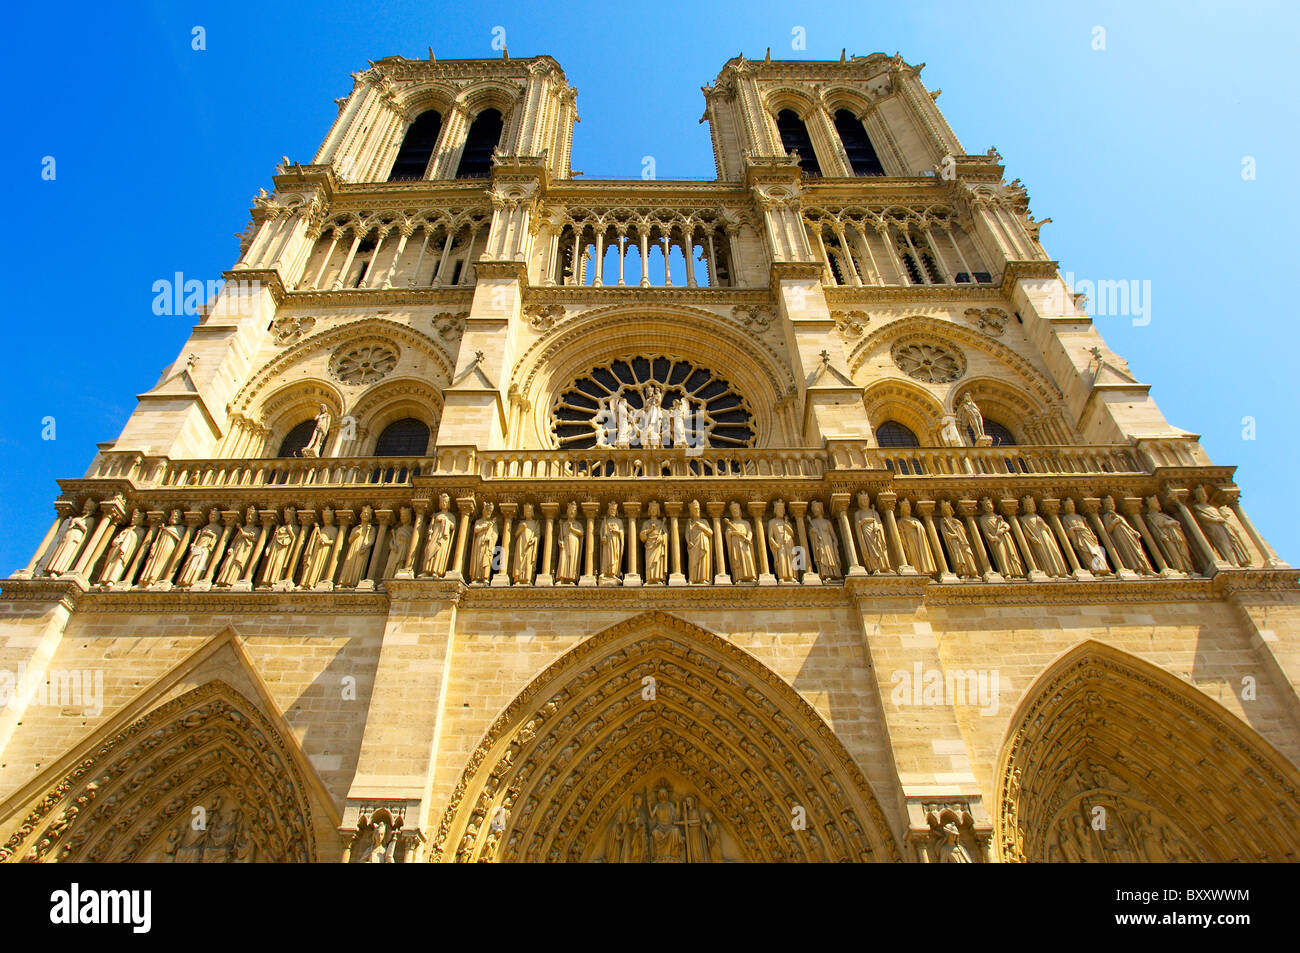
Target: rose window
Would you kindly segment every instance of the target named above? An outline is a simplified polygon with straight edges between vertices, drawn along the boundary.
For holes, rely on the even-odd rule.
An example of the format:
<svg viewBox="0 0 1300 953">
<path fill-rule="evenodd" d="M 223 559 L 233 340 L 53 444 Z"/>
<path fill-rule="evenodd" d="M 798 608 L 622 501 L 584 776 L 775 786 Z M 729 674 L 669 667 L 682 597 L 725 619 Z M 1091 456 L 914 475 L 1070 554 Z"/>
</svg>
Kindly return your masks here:
<svg viewBox="0 0 1300 953">
<path fill-rule="evenodd" d="M 948 349 L 938 345 L 921 343 L 897 344 L 891 352 L 892 359 L 899 368 L 915 379 L 929 383 L 946 383 L 958 379 L 966 371 L 965 357 L 958 351 Z"/>
<path fill-rule="evenodd" d="M 711 371 L 687 361 L 658 356 L 615 360 L 595 368 L 575 381 L 558 396 L 551 415 L 551 429 L 561 449 L 602 447 L 635 448 L 751 447 L 755 439 L 753 416 L 746 401 L 725 381 Z"/>
<path fill-rule="evenodd" d="M 336 352 L 331 361 L 330 368 L 333 375 L 343 383 L 351 385 L 360 385 L 372 383 L 381 379 L 394 369 L 398 361 L 399 354 L 394 346 L 385 342 L 378 342 L 356 345 L 350 345 Z"/>
</svg>

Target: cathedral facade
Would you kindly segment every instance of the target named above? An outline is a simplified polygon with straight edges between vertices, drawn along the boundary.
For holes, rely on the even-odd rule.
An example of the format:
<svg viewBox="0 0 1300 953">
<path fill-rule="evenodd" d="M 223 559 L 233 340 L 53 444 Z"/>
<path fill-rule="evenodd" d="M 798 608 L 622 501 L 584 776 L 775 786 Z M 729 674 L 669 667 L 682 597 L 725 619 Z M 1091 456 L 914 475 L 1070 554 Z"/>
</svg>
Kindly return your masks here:
<svg viewBox="0 0 1300 953">
<path fill-rule="evenodd" d="M 178 356 L 81 478 L 61 480 L 50 530 L 28 563 L 0 586 L 0 860 L 212 862 L 1280 861 L 1300 859 L 1300 589 L 1242 507 L 1231 467 L 1210 462 L 1195 435 L 1170 424 L 1122 358 L 1111 351 L 1041 245 L 1024 187 L 1006 180 L 998 153 L 966 154 L 911 64 L 877 53 L 828 63 L 731 59 L 703 95 L 717 171 L 713 181 L 585 180 L 569 167 L 577 94 L 554 59 L 379 60 L 360 73 L 311 164 L 284 161 L 254 203 L 237 260 Z"/>
</svg>

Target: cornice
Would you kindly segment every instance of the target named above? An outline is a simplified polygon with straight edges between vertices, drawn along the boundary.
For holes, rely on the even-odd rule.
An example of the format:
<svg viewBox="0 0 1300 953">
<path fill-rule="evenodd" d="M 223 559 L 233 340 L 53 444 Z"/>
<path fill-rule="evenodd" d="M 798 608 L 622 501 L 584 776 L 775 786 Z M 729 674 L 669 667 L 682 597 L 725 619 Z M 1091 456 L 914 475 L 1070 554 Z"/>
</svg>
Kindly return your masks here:
<svg viewBox="0 0 1300 953">
<path fill-rule="evenodd" d="M 823 286 L 827 302 L 845 306 L 881 303 L 897 304 L 912 301 L 923 301 L 928 303 L 948 299 L 959 301 L 965 304 L 974 301 L 996 303 L 1001 303 L 1007 300 L 1002 288 L 998 285 L 985 283 L 979 284 L 963 284 L 878 286 L 874 285 L 855 286 L 835 285 Z"/>
<path fill-rule="evenodd" d="M 470 285 L 462 287 L 438 287 L 375 289 L 346 289 L 332 290 L 326 289 L 295 291 L 287 293 L 284 298 L 285 307 L 321 307 L 358 308 L 399 305 L 418 305 L 463 307 L 473 300 L 475 286 Z"/>
<path fill-rule="evenodd" d="M 1017 288 L 1018 283 L 1022 280 L 1031 279 L 1051 279 L 1057 277 L 1059 273 L 1059 262 L 1043 260 L 1008 260 L 1005 265 L 1001 285 L 1001 290 L 1003 294 L 1010 298 Z"/>
<path fill-rule="evenodd" d="M 748 304 L 769 303 L 771 296 L 768 288 L 654 286 L 650 287 L 628 286 L 551 286 L 531 285 L 526 289 L 525 302 L 531 304 L 567 303 L 577 308 L 587 304 L 593 307 L 627 304 L 652 306 L 656 304 L 697 304 L 704 307 L 743 303 Z"/>
</svg>

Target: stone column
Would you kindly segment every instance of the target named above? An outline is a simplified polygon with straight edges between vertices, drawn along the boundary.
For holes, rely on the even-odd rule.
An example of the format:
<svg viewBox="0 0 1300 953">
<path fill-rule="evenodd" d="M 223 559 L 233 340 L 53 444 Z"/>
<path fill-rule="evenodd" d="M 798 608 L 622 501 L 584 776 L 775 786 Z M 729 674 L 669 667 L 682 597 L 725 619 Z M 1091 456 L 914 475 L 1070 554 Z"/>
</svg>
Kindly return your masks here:
<svg viewBox="0 0 1300 953">
<path fill-rule="evenodd" d="M 682 571 L 681 560 L 679 525 L 679 519 L 683 509 L 683 503 L 679 501 L 666 501 L 664 505 L 664 511 L 669 517 L 669 528 L 671 540 L 671 571 L 668 582 L 668 586 L 687 586 L 687 581 Z"/>
<path fill-rule="evenodd" d="M 1137 573 L 1131 570 L 1125 569 L 1118 557 L 1109 535 L 1099 517 L 1100 497 L 1085 497 L 1080 499 L 1080 507 L 1107 554 L 1110 564 L 1118 578 L 1127 579 L 1138 579 Z"/>
<path fill-rule="evenodd" d="M 341 290 L 355 256 L 358 247 L 364 236 L 353 226 L 353 240 L 337 275 L 332 284 L 332 290 Z"/>
<path fill-rule="evenodd" d="M 1265 568 L 1290 568 L 1290 565 L 1281 559 L 1273 548 L 1260 534 L 1239 503 L 1239 492 L 1234 488 L 1221 491 L 1228 501 L 1228 505 L 1251 540 L 1263 558 Z"/>
<path fill-rule="evenodd" d="M 314 510 L 298 510 L 299 530 L 293 546 L 283 579 L 272 584 L 274 588 L 279 588 L 291 590 L 296 588 L 298 580 L 297 575 L 298 563 L 308 540 L 314 529 L 316 518 Z"/>
<path fill-rule="evenodd" d="M 355 515 L 354 511 L 350 509 L 340 509 L 335 511 L 335 520 L 337 528 L 337 536 L 328 561 L 325 572 L 315 587 L 316 590 L 333 591 L 335 584 L 335 578 L 342 553 L 345 549 L 350 528 Z"/>
<path fill-rule="evenodd" d="M 1137 497 L 1125 497 L 1119 501 L 1118 507 L 1119 511 L 1126 515 L 1138 531 L 1158 573 L 1162 575 L 1170 575 L 1171 573 L 1160 549 L 1157 541 L 1142 516 L 1142 500 Z"/>
<path fill-rule="evenodd" d="M 877 494 L 877 507 L 881 514 L 885 526 L 888 544 L 895 554 L 897 572 L 902 575 L 912 575 L 917 574 L 917 570 L 908 563 L 906 552 L 903 547 L 895 516 L 895 508 L 897 500 L 897 494 L 892 491 L 882 491 Z"/>
<path fill-rule="evenodd" d="M 68 575 L 88 585 L 95 564 L 111 540 L 113 532 L 125 518 L 123 503 L 116 500 L 111 500 L 100 504 L 100 516 L 94 530 L 82 548 Z"/>
<path fill-rule="evenodd" d="M 981 531 L 975 519 L 975 514 L 978 508 L 978 501 L 970 499 L 962 499 L 957 502 L 957 510 L 965 521 L 970 541 L 985 582 L 1002 582 L 1006 580 L 991 562 L 985 547 Z"/>
<path fill-rule="evenodd" d="M 774 586 L 778 584 L 776 579 L 770 568 L 768 549 L 765 532 L 765 516 L 766 502 L 761 500 L 748 501 L 747 508 L 753 520 L 755 532 L 754 541 L 757 553 L 759 574 L 758 584 L 764 586 Z"/>
<path fill-rule="evenodd" d="M 1038 504 L 1040 510 L 1045 516 L 1052 528 L 1064 557 L 1070 566 L 1073 578 L 1086 581 L 1095 578 L 1090 570 L 1083 568 L 1079 562 L 1073 546 L 1066 533 L 1059 517 L 1060 507 L 1060 499 L 1045 497 Z"/>
<path fill-rule="evenodd" d="M 388 531 L 393 518 L 393 511 L 389 509 L 375 510 L 374 516 L 377 527 L 376 541 L 371 551 L 369 570 L 366 578 L 360 581 L 357 590 L 374 590 L 382 581 L 382 575 L 387 559 L 386 547 Z"/>
<path fill-rule="evenodd" d="M 500 503 L 497 508 L 503 516 L 502 532 L 500 540 L 501 558 L 498 571 L 492 576 L 491 587 L 508 587 L 511 583 L 509 571 L 512 536 L 512 524 L 518 509 L 518 503 Z"/>
<path fill-rule="evenodd" d="M 933 518 L 936 503 L 932 500 L 917 500 L 914 505 L 915 510 L 926 526 L 927 536 L 939 573 L 939 582 L 944 583 L 957 583 L 961 580 L 949 569 L 945 552 L 940 540 Z"/>
<path fill-rule="evenodd" d="M 629 587 L 637 587 L 642 585 L 643 580 L 638 571 L 638 553 L 639 541 L 636 521 L 640 511 L 640 502 L 624 502 L 623 508 L 627 521 L 627 531 L 626 550 L 628 570 L 623 577 L 623 585 Z"/>
<path fill-rule="evenodd" d="M 711 519 L 713 531 L 713 555 L 715 568 L 714 585 L 732 585 L 732 579 L 728 573 L 725 558 L 725 537 L 723 532 L 721 520 L 726 508 L 726 502 L 707 502 L 704 507 Z"/>
<path fill-rule="evenodd" d="M 554 524 L 559 511 L 559 504 L 555 502 L 544 502 L 539 505 L 544 518 L 544 529 L 541 573 L 535 577 L 534 586 L 552 586 L 554 581 L 552 571 L 552 556 Z"/>
<path fill-rule="evenodd" d="M 460 516 L 455 545 L 453 563 L 443 578 L 458 581 L 464 581 L 464 571 L 468 540 L 470 535 L 471 519 L 475 511 L 475 502 L 473 496 L 468 496 L 456 499 L 457 506 Z"/>
<path fill-rule="evenodd" d="M 830 494 L 831 512 L 838 521 L 844 552 L 847 557 L 846 577 L 868 575 L 867 570 L 860 563 L 857 556 L 854 535 L 848 511 L 852 494 L 844 492 Z M 933 510 L 933 502 L 929 505 Z"/>
<path fill-rule="evenodd" d="M 403 565 L 396 570 L 394 578 L 403 579 L 412 579 L 415 575 L 414 569 L 422 540 L 428 506 L 428 501 L 417 501 L 413 503 L 415 517 L 410 545 Z"/>
<path fill-rule="evenodd" d="M 584 572 L 577 583 L 581 587 L 594 587 L 598 584 L 595 572 L 595 539 L 594 520 L 600 509 L 600 504 L 596 502 L 584 502 L 579 505 L 585 518 L 584 555 Z"/>
<path fill-rule="evenodd" d="M 786 506 L 797 532 L 798 544 L 802 553 L 807 567 L 800 577 L 800 583 L 807 585 L 821 585 L 821 579 L 815 568 L 807 536 L 807 532 L 804 517 L 807 510 L 807 501 L 790 501 Z"/>
<path fill-rule="evenodd" d="M 111 584 L 110 589 L 121 590 L 129 589 L 140 570 L 155 539 L 156 535 L 164 520 L 164 514 L 159 511 L 147 512 L 148 524 L 148 529 L 130 565 L 120 581 Z"/>
</svg>

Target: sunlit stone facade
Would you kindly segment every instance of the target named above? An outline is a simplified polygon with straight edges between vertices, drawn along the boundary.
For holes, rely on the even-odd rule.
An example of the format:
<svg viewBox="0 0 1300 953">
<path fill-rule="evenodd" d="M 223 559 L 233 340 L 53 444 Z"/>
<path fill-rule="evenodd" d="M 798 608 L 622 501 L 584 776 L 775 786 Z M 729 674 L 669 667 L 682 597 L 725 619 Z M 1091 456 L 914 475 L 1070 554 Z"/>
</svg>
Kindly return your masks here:
<svg viewBox="0 0 1300 953">
<path fill-rule="evenodd" d="M 967 154 L 910 64 L 879 54 L 833 62 L 730 61 L 703 94 L 717 168 L 714 181 L 590 180 L 570 174 L 576 95 L 555 60 L 377 61 L 360 73 L 311 164 L 285 161 L 254 202 L 237 261 L 178 356 L 82 478 L 63 480 L 49 534 L 0 597 L 0 773 L 0 858 L 5 860 L 722 862 L 867 860 L 925 862 L 1300 859 L 1297 578 L 1242 511 L 1232 467 L 1212 464 L 1194 435 L 1168 423 L 1123 359 L 1110 350 L 1040 244 L 1024 188 L 1006 180 L 998 153 Z"/>
</svg>

